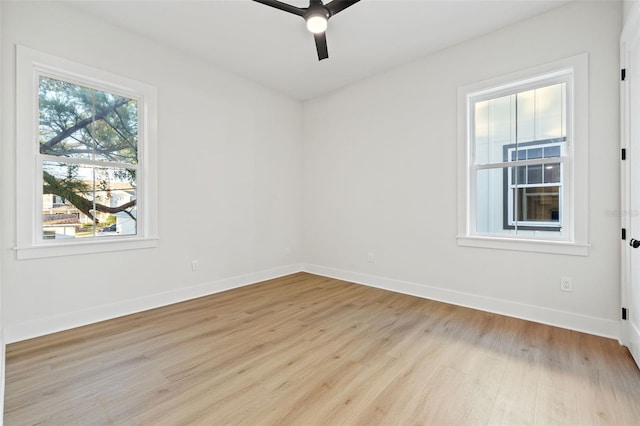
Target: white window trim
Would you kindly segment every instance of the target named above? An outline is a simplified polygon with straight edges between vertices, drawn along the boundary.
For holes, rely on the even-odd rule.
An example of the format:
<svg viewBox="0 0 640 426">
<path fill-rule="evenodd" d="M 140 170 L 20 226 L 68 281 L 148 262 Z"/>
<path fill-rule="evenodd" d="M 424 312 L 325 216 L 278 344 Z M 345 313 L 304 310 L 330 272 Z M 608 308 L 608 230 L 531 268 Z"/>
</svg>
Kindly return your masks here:
<svg viewBox="0 0 640 426">
<path fill-rule="evenodd" d="M 16 252 L 17 260 L 147 248 L 158 246 L 157 218 L 157 89 L 150 85 L 21 46 L 16 46 L 16 183 Z M 138 100 L 143 119 L 139 131 L 139 166 L 142 172 L 138 177 L 138 223 L 137 235 L 99 239 L 82 239 L 62 242 L 46 241 L 39 238 L 43 230 L 38 227 L 41 202 L 42 175 L 38 175 L 39 165 L 38 120 L 38 81 L 40 73 L 74 83 L 84 84 L 97 89 L 112 91 Z"/>
<path fill-rule="evenodd" d="M 588 238 L 588 60 L 588 54 L 584 53 L 579 55 L 489 80 L 458 88 L 458 232 L 457 241 L 459 246 L 587 256 L 589 247 Z M 474 235 L 472 226 L 474 202 L 470 176 L 472 156 L 469 131 L 471 115 L 468 110 L 468 101 L 472 93 L 476 96 L 483 91 L 492 92 L 494 88 L 502 86 L 507 90 L 511 87 L 520 86 L 524 80 L 546 79 L 549 74 L 571 70 L 573 74 L 573 100 L 570 105 L 572 118 L 570 126 L 571 144 L 567 147 L 572 158 L 572 167 L 565 169 L 563 185 L 569 189 L 569 195 L 565 197 L 563 206 L 570 221 L 563 221 L 568 227 L 566 239 L 562 240 L 540 239 L 529 236 L 496 236 Z"/>
</svg>

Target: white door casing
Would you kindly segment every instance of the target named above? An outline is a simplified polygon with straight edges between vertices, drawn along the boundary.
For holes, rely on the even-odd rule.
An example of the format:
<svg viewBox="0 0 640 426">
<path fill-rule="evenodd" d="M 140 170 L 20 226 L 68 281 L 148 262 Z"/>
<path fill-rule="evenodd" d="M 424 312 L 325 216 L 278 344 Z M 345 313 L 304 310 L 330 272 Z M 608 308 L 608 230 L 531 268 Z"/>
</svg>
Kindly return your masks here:
<svg viewBox="0 0 640 426">
<path fill-rule="evenodd" d="M 628 347 L 636 362 L 640 367 L 640 242 L 637 243 L 637 248 L 633 248 L 634 240 L 640 240 L 640 3 L 636 2 L 623 30 L 621 37 L 621 147 L 626 155 L 626 160 L 622 161 L 621 174 L 621 216 L 622 228 L 626 230 L 626 240 L 622 240 L 621 253 L 621 294 L 622 318 L 626 315 L 626 319 L 622 319 L 620 338 L 622 344 Z"/>
</svg>

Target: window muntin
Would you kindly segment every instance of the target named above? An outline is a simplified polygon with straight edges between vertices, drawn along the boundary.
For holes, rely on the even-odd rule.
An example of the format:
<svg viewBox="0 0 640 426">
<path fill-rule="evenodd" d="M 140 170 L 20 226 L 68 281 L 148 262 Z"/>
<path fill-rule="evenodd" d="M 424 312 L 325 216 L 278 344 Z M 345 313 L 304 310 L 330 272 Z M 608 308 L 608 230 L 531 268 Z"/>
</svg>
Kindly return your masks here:
<svg viewBox="0 0 640 426">
<path fill-rule="evenodd" d="M 571 159 L 568 148 L 570 135 L 568 131 L 570 120 L 568 94 L 571 83 L 571 72 L 552 74 L 532 80 L 471 94 L 467 98 L 469 115 L 468 124 L 470 160 L 471 200 L 470 206 L 471 224 L 470 235 L 477 235 L 547 239 L 569 239 L 569 233 L 563 231 L 568 219 L 566 206 L 568 189 L 562 179 Z"/>
</svg>

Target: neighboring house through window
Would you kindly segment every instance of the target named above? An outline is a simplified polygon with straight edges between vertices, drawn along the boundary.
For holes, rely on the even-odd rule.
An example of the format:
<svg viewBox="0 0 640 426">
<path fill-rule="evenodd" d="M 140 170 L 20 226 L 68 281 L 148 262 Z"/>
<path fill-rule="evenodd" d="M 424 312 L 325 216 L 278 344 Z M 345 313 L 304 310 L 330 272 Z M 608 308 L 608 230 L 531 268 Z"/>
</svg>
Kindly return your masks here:
<svg viewBox="0 0 640 426">
<path fill-rule="evenodd" d="M 514 162 L 537 159 L 547 159 L 547 163 L 530 165 L 514 166 L 504 169 L 503 176 L 504 211 L 503 215 L 504 229 L 539 230 L 560 231 L 562 227 L 561 216 L 563 203 L 562 182 L 562 163 L 552 160 L 562 158 L 566 137 L 514 144 L 504 146 L 504 161 Z"/>
</svg>

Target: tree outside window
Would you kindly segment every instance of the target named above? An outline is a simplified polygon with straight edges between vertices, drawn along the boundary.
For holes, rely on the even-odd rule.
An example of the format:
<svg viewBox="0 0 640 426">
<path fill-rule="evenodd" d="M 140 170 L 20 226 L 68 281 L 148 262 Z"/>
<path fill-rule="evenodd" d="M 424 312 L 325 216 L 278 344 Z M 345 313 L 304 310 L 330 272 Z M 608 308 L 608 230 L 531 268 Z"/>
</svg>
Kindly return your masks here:
<svg viewBox="0 0 640 426">
<path fill-rule="evenodd" d="M 114 235 L 133 235 L 137 234 L 136 219 L 137 190 L 136 177 L 138 165 L 138 103 L 135 99 L 45 76 L 39 76 L 39 149 L 43 180 L 42 194 L 43 204 L 42 234 L 44 239 L 59 239 Z"/>
</svg>

